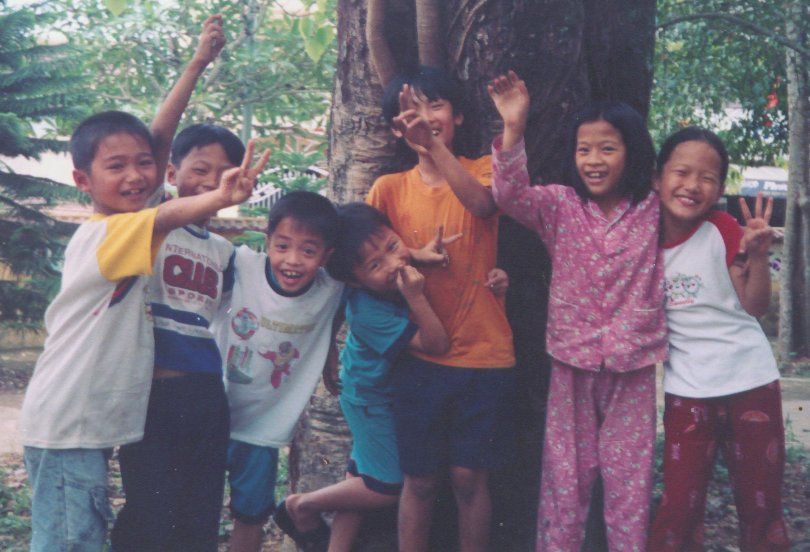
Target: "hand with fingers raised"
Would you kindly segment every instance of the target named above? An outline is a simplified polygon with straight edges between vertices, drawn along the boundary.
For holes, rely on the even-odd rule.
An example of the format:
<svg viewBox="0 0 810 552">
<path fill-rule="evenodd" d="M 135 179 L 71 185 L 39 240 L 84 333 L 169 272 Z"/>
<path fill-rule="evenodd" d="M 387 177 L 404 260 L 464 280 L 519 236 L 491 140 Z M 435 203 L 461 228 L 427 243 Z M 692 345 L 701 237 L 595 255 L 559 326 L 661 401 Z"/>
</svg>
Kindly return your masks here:
<svg viewBox="0 0 810 552">
<path fill-rule="evenodd" d="M 270 155 L 270 149 L 264 151 L 255 165 L 250 167 L 256 144 L 255 140 L 250 140 L 247 146 L 242 165 L 238 167 L 231 168 L 223 173 L 220 180 L 220 185 L 218 189 L 222 197 L 224 203 L 228 205 L 238 205 L 245 201 L 250 197 L 256 182 L 258 176 L 266 165 Z"/>
<path fill-rule="evenodd" d="M 456 241 L 464 235 L 460 233 L 448 237 L 444 237 L 444 227 L 440 225 L 433 240 L 420 249 L 412 251 L 412 255 L 414 262 L 423 265 L 440 265 L 444 267 L 448 266 L 450 262 L 450 257 L 446 250 L 446 246 Z"/>
<path fill-rule="evenodd" d="M 769 225 L 773 209 L 773 197 L 768 197 L 763 211 L 763 193 L 758 193 L 756 198 L 754 215 L 752 215 L 745 198 L 739 198 L 741 211 L 745 221 L 745 225 L 740 245 L 740 251 L 746 253 L 749 258 L 767 258 L 773 238 L 774 232 L 773 228 Z"/>
<path fill-rule="evenodd" d="M 501 75 L 492 80 L 487 86 L 488 92 L 494 103 L 497 110 L 504 122 L 504 138 L 503 149 L 509 149 L 518 142 L 525 132 L 530 103 L 530 97 L 525 83 L 515 72 L 510 70 L 506 75 Z"/>
<path fill-rule="evenodd" d="M 216 14 L 208 17 L 203 24 L 203 29 L 200 35 L 194 55 L 192 59 L 192 63 L 196 63 L 204 67 L 214 61 L 218 56 L 226 44 L 226 41 L 223 29 L 223 18 L 221 14 Z"/>
<path fill-rule="evenodd" d="M 435 137 L 428 121 L 421 116 L 418 111 L 418 101 L 409 85 L 405 84 L 399 94 L 400 113 L 391 120 L 395 135 L 405 138 L 412 146 L 417 153 L 426 153 L 434 143 Z"/>
</svg>

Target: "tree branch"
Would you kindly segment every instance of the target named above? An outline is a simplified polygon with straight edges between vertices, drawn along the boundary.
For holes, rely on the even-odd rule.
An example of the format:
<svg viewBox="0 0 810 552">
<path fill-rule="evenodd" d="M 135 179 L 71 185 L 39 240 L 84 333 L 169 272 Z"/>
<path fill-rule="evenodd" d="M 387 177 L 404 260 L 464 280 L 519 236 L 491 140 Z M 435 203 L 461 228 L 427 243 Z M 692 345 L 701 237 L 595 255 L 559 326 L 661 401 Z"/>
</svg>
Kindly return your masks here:
<svg viewBox="0 0 810 552">
<path fill-rule="evenodd" d="M 441 35 L 441 21 L 440 12 L 437 0 L 416 0 L 416 21 L 419 63 L 423 65 L 440 68 L 445 65 Z"/>
<path fill-rule="evenodd" d="M 703 20 L 721 20 L 747 30 L 755 34 L 768 37 L 787 48 L 794 50 L 808 60 L 810 60 L 810 50 L 802 45 L 790 40 L 779 34 L 765 27 L 758 25 L 738 16 L 714 12 L 706 12 L 686 15 L 675 17 L 660 23 L 656 26 L 656 30 L 665 30 L 668 28 L 684 22 Z"/>
<path fill-rule="evenodd" d="M 385 36 L 385 0 L 368 0 L 367 9 L 366 38 L 369 50 L 369 56 L 371 64 L 378 76 L 384 89 L 395 75 L 397 70 L 395 61 Z"/>
</svg>

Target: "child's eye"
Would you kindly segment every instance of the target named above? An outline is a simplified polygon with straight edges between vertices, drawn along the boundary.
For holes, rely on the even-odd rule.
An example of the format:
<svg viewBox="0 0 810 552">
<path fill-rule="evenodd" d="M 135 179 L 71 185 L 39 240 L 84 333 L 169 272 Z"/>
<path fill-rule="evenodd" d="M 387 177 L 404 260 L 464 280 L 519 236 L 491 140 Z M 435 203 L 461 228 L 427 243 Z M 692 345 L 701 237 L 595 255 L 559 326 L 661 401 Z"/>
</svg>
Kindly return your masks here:
<svg viewBox="0 0 810 552">
<path fill-rule="evenodd" d="M 105 168 L 108 170 L 113 171 L 117 171 L 122 169 L 123 168 L 123 164 L 119 164 L 118 163 L 110 165 L 109 165 Z"/>
<path fill-rule="evenodd" d="M 137 163 L 141 166 L 151 166 L 155 165 L 155 163 L 154 159 L 150 158 L 143 158 Z"/>
<path fill-rule="evenodd" d="M 208 173 L 207 172 L 205 169 L 193 169 L 194 174 L 200 175 L 202 176 Z"/>
<path fill-rule="evenodd" d="M 285 244 L 278 244 L 277 243 L 276 248 L 279 251 L 283 251 L 287 249 L 289 247 Z"/>
<path fill-rule="evenodd" d="M 588 153 L 589 151 L 589 149 L 584 147 L 580 147 L 575 151 L 579 154 L 583 155 Z"/>
<path fill-rule="evenodd" d="M 304 254 L 310 257 L 312 257 L 316 255 L 317 253 L 317 251 L 313 249 L 305 249 L 304 252 Z"/>
</svg>

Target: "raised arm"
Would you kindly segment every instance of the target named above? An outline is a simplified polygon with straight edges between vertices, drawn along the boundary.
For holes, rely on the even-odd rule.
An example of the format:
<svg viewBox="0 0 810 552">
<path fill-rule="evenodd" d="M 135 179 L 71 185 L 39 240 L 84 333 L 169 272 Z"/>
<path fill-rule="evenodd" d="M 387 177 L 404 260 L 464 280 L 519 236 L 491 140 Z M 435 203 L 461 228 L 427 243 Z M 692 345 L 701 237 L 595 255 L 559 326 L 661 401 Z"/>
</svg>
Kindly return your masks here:
<svg viewBox="0 0 810 552">
<path fill-rule="evenodd" d="M 748 314 L 756 317 L 763 316 L 767 311 L 769 305 L 771 293 L 771 286 L 769 260 L 769 252 L 773 236 L 773 230 L 769 225 L 773 207 L 773 198 L 768 198 L 764 211 L 761 192 L 757 197 L 755 203 L 755 215 L 752 215 L 744 198 L 740 198 L 741 210 L 746 223 L 740 246 L 741 253 L 728 270 L 741 304 Z"/>
<path fill-rule="evenodd" d="M 510 150 L 523 140 L 525 132 L 530 102 L 528 91 L 524 81 L 518 77 L 516 73 L 510 70 L 507 74 L 496 78 L 486 87 L 503 121 L 504 127 L 502 146 L 504 150 Z"/>
<path fill-rule="evenodd" d="M 397 286 L 408 304 L 413 322 L 417 325 L 418 329 L 409 344 L 410 348 L 432 355 L 442 355 L 449 349 L 449 339 L 443 326 L 424 295 L 424 276 L 415 268 L 411 266 L 404 266 L 397 276 Z"/>
<path fill-rule="evenodd" d="M 416 97 L 408 85 L 404 85 L 399 97 L 400 105 L 400 114 L 392 120 L 394 131 L 408 140 L 417 152 L 429 156 L 441 175 L 446 181 L 463 206 L 474 215 L 481 218 L 492 216 L 497 210 L 490 189 L 482 184 L 465 169 L 453 153 L 438 136 L 434 135 L 429 122 L 418 113 L 418 104 L 427 100 Z"/>
<path fill-rule="evenodd" d="M 221 15 L 211 15 L 206 19 L 193 57 L 160 107 L 152 123 L 151 130 L 155 144 L 155 159 L 157 164 L 159 180 L 162 182 L 169 159 L 172 140 L 180 120 L 198 80 L 208 65 L 219 55 L 225 44 Z"/>
<path fill-rule="evenodd" d="M 241 204 L 250 197 L 258 175 L 266 164 L 270 154 L 269 150 L 263 153 L 256 165 L 250 167 L 256 143 L 252 140 L 248 144 L 242 166 L 230 169 L 222 174 L 219 187 L 214 190 L 198 195 L 173 199 L 158 206 L 153 231 L 156 236 L 163 236 L 172 230 L 198 220 L 207 218 L 215 215 L 217 211 L 228 206 Z"/>
</svg>

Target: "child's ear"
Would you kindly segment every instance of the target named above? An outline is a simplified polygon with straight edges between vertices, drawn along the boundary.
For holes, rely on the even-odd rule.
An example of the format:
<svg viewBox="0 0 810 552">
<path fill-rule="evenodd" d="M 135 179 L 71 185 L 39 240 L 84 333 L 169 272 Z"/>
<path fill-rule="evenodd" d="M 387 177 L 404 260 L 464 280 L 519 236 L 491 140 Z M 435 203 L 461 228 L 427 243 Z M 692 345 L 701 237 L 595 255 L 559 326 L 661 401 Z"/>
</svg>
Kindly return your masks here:
<svg viewBox="0 0 810 552">
<path fill-rule="evenodd" d="M 175 167 L 173 163 L 169 162 L 167 166 L 166 173 L 166 178 L 169 183 L 174 184 L 176 179 L 177 172 L 177 168 Z"/>
<path fill-rule="evenodd" d="M 652 184 L 652 188 L 657 192 L 660 192 L 660 177 L 658 176 L 654 176 Z"/>
<path fill-rule="evenodd" d="M 454 122 L 455 126 L 459 126 L 463 123 L 464 119 L 464 117 L 463 113 L 457 113 L 455 114 L 454 115 Z"/>
<path fill-rule="evenodd" d="M 82 170 L 77 169 L 73 169 L 72 174 L 73 179 L 75 184 L 78 189 L 84 192 L 89 194 L 90 190 L 90 178 L 88 174 Z"/>
</svg>

